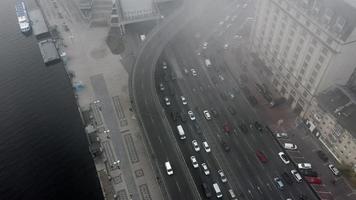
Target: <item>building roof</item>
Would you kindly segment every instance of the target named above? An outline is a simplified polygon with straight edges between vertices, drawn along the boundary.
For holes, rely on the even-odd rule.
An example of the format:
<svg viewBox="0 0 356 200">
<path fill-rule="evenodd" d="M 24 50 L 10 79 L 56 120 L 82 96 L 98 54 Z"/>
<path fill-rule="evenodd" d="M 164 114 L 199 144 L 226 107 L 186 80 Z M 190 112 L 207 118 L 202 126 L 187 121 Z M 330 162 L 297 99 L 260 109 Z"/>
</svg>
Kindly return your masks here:
<svg viewBox="0 0 356 200">
<path fill-rule="evenodd" d="M 352 92 L 347 87 L 341 86 L 333 86 L 317 96 L 318 104 L 324 111 L 326 111 L 335 117 L 338 123 L 342 127 L 347 130 L 356 138 L 356 95 Z"/>
<path fill-rule="evenodd" d="M 44 34 L 48 33 L 49 31 L 47 27 L 46 23 L 40 10 L 38 9 L 34 9 L 36 10 L 31 10 L 29 13 L 32 25 L 32 27 L 34 35 L 38 36 Z"/>
</svg>

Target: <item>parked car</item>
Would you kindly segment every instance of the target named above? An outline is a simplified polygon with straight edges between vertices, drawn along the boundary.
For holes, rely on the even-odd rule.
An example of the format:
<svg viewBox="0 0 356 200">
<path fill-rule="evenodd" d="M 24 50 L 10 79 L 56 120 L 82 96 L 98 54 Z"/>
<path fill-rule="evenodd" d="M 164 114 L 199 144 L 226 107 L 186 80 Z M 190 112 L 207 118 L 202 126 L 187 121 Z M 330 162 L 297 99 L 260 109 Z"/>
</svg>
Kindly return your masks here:
<svg viewBox="0 0 356 200">
<path fill-rule="evenodd" d="M 166 106 L 170 106 L 171 104 L 171 103 L 168 97 L 164 97 L 165 104 Z"/>
<path fill-rule="evenodd" d="M 228 105 L 227 109 L 231 115 L 235 115 L 236 113 L 236 111 L 233 107 L 229 106 Z"/>
<path fill-rule="evenodd" d="M 290 143 L 284 143 L 284 148 L 288 150 L 297 150 L 297 145 Z"/>
<path fill-rule="evenodd" d="M 312 169 L 312 165 L 309 163 L 298 163 L 297 165 L 299 169 Z"/>
<path fill-rule="evenodd" d="M 301 169 L 299 170 L 302 175 L 305 176 L 314 177 L 318 177 L 318 173 L 317 172 L 310 169 Z"/>
<path fill-rule="evenodd" d="M 218 117 L 218 112 L 213 108 L 210 109 L 210 110 L 212 114 L 213 117 L 216 118 Z"/>
<path fill-rule="evenodd" d="M 191 156 L 190 158 L 192 163 L 193 168 L 198 168 L 199 166 L 197 160 L 195 156 Z"/>
<path fill-rule="evenodd" d="M 165 89 L 164 85 L 162 84 L 164 83 L 160 83 L 159 85 L 160 91 L 164 91 Z"/>
<path fill-rule="evenodd" d="M 341 174 L 341 173 L 333 164 L 329 164 L 328 166 L 329 168 L 335 176 L 340 176 Z"/>
<path fill-rule="evenodd" d="M 183 96 L 181 96 L 181 100 L 183 105 L 187 105 L 187 101 L 185 97 Z"/>
<path fill-rule="evenodd" d="M 298 172 L 298 171 L 294 169 L 292 170 L 291 171 L 292 176 L 293 175 L 297 182 L 301 182 L 302 181 L 302 177 Z"/>
<path fill-rule="evenodd" d="M 290 163 L 290 161 L 286 154 L 283 152 L 279 152 L 278 154 L 280 158 L 283 162 L 283 163 L 288 164 Z"/>
<path fill-rule="evenodd" d="M 293 180 L 292 179 L 287 172 L 283 172 L 282 175 L 283 180 L 288 184 L 290 185 L 293 184 Z"/>
<path fill-rule="evenodd" d="M 203 113 L 206 119 L 206 120 L 210 120 L 211 118 L 211 116 L 208 110 L 204 110 Z"/>
<path fill-rule="evenodd" d="M 258 102 L 255 96 L 251 95 L 250 94 L 247 98 L 250 103 L 252 106 L 256 106 L 258 103 Z"/>
<path fill-rule="evenodd" d="M 247 133 L 248 133 L 248 127 L 244 124 L 240 124 L 239 127 L 242 132 Z"/>
<path fill-rule="evenodd" d="M 288 138 L 288 134 L 283 132 L 281 133 L 276 133 L 276 137 L 279 138 Z"/>
<path fill-rule="evenodd" d="M 230 133 L 231 129 L 230 125 L 228 125 L 230 124 L 226 122 L 223 124 L 223 128 L 224 132 L 229 133 Z"/>
<path fill-rule="evenodd" d="M 181 111 L 180 116 L 182 122 L 186 122 L 188 117 L 187 117 L 186 113 L 182 112 Z"/>
<path fill-rule="evenodd" d="M 319 150 L 317 152 L 318 157 L 323 161 L 326 162 L 328 161 L 328 157 L 327 156 L 323 151 Z"/>
<path fill-rule="evenodd" d="M 162 67 L 165 71 L 168 67 L 167 64 L 164 60 L 162 63 Z"/>
<path fill-rule="evenodd" d="M 229 152 L 231 149 L 228 144 L 224 141 L 221 141 L 220 143 L 225 152 Z"/>
<path fill-rule="evenodd" d="M 195 69 L 191 69 L 192 76 L 196 77 L 197 75 L 197 71 Z"/>
<path fill-rule="evenodd" d="M 192 121 L 196 120 L 195 116 L 193 112 L 194 111 L 189 110 L 188 113 L 188 115 L 191 121 L 192 119 Z"/>
<path fill-rule="evenodd" d="M 223 171 L 222 170 L 218 170 L 218 173 L 222 182 L 225 183 L 227 182 L 227 179 Z"/>
<path fill-rule="evenodd" d="M 268 161 L 267 158 L 263 152 L 259 150 L 257 150 L 256 153 L 256 155 L 258 158 L 262 163 L 266 163 Z"/>
<path fill-rule="evenodd" d="M 322 182 L 320 178 L 318 177 L 310 177 L 306 176 L 304 177 L 307 182 L 311 184 L 322 184 Z"/>
<path fill-rule="evenodd" d="M 254 124 L 255 128 L 261 132 L 262 132 L 263 128 L 262 130 L 262 125 L 257 121 L 255 121 Z"/>
<path fill-rule="evenodd" d="M 212 194 L 210 188 L 209 189 L 208 184 L 204 182 L 203 184 L 202 182 L 202 188 L 206 197 L 209 198 L 213 197 L 212 196 Z"/>
<path fill-rule="evenodd" d="M 197 123 L 193 123 L 195 129 L 198 134 L 202 134 L 202 132 L 199 124 Z"/>
</svg>

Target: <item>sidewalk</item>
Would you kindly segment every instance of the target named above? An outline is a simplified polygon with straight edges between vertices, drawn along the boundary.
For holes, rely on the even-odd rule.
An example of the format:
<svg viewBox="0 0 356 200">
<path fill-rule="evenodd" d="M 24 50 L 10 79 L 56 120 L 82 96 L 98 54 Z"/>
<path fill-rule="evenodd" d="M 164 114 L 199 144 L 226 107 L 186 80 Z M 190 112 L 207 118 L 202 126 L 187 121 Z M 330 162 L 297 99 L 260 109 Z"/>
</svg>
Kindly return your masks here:
<svg viewBox="0 0 356 200">
<path fill-rule="evenodd" d="M 38 0 L 50 25 L 57 25 L 58 30 L 63 38 L 64 49 L 68 57 L 66 69 L 74 74 L 72 82 L 81 84 L 84 89 L 76 91 L 77 100 L 81 110 L 91 110 L 89 118 L 95 118 L 97 122 L 93 121 L 94 126 L 102 152 L 102 153 L 94 158 L 98 174 L 106 200 L 107 199 L 131 199 L 158 200 L 163 199 L 162 195 L 150 158 L 145 147 L 141 132 L 134 115 L 131 111 L 128 88 L 128 72 L 121 63 L 121 56 L 112 54 L 106 44 L 105 41 L 108 31 L 108 27 L 90 27 L 88 23 L 81 18 L 81 14 L 76 6 L 79 0 L 54 0 L 50 1 L 44 0 Z"/>
</svg>

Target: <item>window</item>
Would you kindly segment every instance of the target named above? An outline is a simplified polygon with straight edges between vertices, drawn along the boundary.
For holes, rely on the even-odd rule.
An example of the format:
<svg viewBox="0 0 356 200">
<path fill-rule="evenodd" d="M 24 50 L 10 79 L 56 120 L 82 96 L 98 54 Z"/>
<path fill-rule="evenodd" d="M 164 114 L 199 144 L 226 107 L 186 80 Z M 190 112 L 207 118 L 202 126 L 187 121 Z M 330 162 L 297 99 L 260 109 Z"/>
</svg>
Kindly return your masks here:
<svg viewBox="0 0 356 200">
<path fill-rule="evenodd" d="M 308 95 L 307 91 L 304 91 L 303 93 L 303 97 L 305 97 L 305 99 Z"/>
<path fill-rule="evenodd" d="M 307 32 L 304 28 L 302 31 L 302 36 L 305 37 L 307 36 Z"/>
<path fill-rule="evenodd" d="M 304 43 L 304 39 L 301 38 L 299 41 L 300 44 L 303 44 Z"/>
<path fill-rule="evenodd" d="M 290 74 L 288 74 L 286 75 L 287 79 L 290 79 L 291 75 L 290 77 Z"/>
<path fill-rule="evenodd" d="M 314 51 L 314 48 L 313 47 L 309 47 L 308 51 L 311 55 Z"/>
<path fill-rule="evenodd" d="M 330 37 L 328 37 L 326 41 L 328 45 L 329 43 L 329 46 L 332 42 L 334 40 Z"/>
<path fill-rule="evenodd" d="M 297 61 L 299 54 L 298 53 L 295 53 L 294 57 Z"/>
<path fill-rule="evenodd" d="M 295 96 L 296 94 L 295 90 L 293 90 L 290 92 L 292 96 Z"/>
<path fill-rule="evenodd" d="M 323 63 L 324 59 L 324 57 L 322 56 L 319 57 L 319 62 L 322 63 Z"/>
<path fill-rule="evenodd" d="M 283 30 L 280 30 L 279 34 L 281 35 L 279 36 L 283 36 L 283 32 L 284 34 Z"/>
<path fill-rule="evenodd" d="M 299 46 L 297 46 L 296 51 L 299 53 L 301 51 L 301 47 Z M 298 56 L 297 55 L 297 57 L 298 57 Z"/>
<path fill-rule="evenodd" d="M 292 29 L 290 32 L 290 36 L 292 36 L 293 37 L 295 33 Z"/>
<path fill-rule="evenodd" d="M 296 60 L 293 60 L 291 63 L 291 68 L 293 68 L 296 64 Z"/>
<path fill-rule="evenodd" d="M 283 29 L 286 27 L 285 23 L 282 23 L 281 26 Z"/>
<path fill-rule="evenodd" d="M 294 86 L 296 87 L 294 88 L 299 88 L 299 83 L 297 81 Z"/>
<path fill-rule="evenodd" d="M 313 77 L 317 76 L 317 72 L 314 70 L 312 73 L 312 75 Z"/>
<path fill-rule="evenodd" d="M 305 57 L 306 62 L 307 61 L 310 61 L 311 57 L 309 54 Z"/>
<path fill-rule="evenodd" d="M 307 62 L 304 62 L 302 66 L 303 68 L 307 68 L 308 64 Z"/>
<path fill-rule="evenodd" d="M 298 76 L 298 81 L 302 81 L 302 76 Z"/>
<path fill-rule="evenodd" d="M 321 34 L 321 30 L 319 28 L 316 30 L 316 34 L 319 35 Z"/>
<path fill-rule="evenodd" d="M 317 40 L 314 38 L 313 38 L 311 43 L 312 43 L 313 46 L 316 46 L 317 44 Z"/>
<path fill-rule="evenodd" d="M 305 70 L 303 69 L 301 69 L 300 72 L 301 75 L 304 75 L 305 74 Z"/>
<path fill-rule="evenodd" d="M 281 72 L 283 68 L 282 67 L 282 66 L 279 66 L 278 68 Z"/>
<path fill-rule="evenodd" d="M 311 90 L 311 85 L 309 83 L 307 86 L 308 91 L 309 90 Z"/>
<path fill-rule="evenodd" d="M 308 28 L 310 25 L 310 21 L 307 20 L 305 23 Z"/>
<path fill-rule="evenodd" d="M 311 77 L 309 80 L 309 81 L 312 85 L 313 83 L 314 85 L 315 79 Z"/>
</svg>

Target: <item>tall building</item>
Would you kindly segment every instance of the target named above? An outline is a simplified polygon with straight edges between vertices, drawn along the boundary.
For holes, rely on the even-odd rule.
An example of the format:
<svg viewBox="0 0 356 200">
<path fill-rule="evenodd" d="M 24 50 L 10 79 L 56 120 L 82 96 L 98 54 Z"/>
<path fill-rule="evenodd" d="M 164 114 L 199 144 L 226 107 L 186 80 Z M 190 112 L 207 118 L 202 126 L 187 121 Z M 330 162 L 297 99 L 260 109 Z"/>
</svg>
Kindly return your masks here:
<svg viewBox="0 0 356 200">
<path fill-rule="evenodd" d="M 256 7 L 256 21 L 254 25 L 251 41 L 251 50 L 256 54 L 255 58 L 261 61 L 257 63 L 264 63 L 263 67 L 268 74 L 274 86 L 298 114 L 304 115 L 312 100 L 318 93 L 335 84 L 345 85 L 356 66 L 356 34 L 355 30 L 356 20 L 356 2 L 353 0 L 258 0 Z"/>
</svg>

